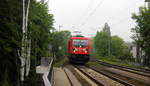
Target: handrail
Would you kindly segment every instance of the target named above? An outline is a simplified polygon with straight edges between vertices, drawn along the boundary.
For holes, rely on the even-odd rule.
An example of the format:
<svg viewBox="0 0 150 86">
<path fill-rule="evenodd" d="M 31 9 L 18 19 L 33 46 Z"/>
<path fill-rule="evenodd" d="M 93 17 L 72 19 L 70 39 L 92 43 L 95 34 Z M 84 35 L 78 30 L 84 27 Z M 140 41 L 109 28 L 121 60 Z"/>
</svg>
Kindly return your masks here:
<svg viewBox="0 0 150 86">
<path fill-rule="evenodd" d="M 49 65 L 48 70 L 48 71 L 44 73 L 42 77 L 44 82 L 44 85 L 47 86 L 52 86 L 53 74 L 53 59 L 52 59 Z"/>
<path fill-rule="evenodd" d="M 49 73 L 48 77 L 51 84 L 53 84 L 52 80 L 53 82 L 53 59 L 52 59 L 49 67 L 50 71 L 49 69 Z"/>
</svg>

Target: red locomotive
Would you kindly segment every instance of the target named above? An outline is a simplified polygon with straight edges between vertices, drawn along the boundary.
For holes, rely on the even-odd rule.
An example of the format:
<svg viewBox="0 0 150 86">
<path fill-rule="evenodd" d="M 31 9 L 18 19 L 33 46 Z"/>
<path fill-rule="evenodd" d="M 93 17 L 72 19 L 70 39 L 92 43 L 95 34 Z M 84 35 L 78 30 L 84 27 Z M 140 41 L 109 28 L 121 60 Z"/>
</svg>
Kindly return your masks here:
<svg viewBox="0 0 150 86">
<path fill-rule="evenodd" d="M 83 63 L 83 64 L 87 62 L 88 62 L 88 61 L 90 57 L 90 39 L 85 37 L 72 37 L 71 39 L 70 37 L 69 44 L 69 59 L 71 63 Z"/>
</svg>

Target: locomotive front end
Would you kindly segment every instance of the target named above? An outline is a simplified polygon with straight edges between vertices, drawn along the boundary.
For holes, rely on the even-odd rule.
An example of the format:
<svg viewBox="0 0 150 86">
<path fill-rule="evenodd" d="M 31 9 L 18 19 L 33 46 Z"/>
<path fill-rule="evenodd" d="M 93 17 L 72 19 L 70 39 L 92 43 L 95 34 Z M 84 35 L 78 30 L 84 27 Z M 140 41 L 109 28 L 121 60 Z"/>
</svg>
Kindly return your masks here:
<svg viewBox="0 0 150 86">
<path fill-rule="evenodd" d="M 81 37 L 72 37 L 69 42 L 69 54 L 70 54 L 69 58 L 70 62 L 75 63 L 83 63 L 83 64 L 89 61 L 90 53 L 90 42 L 89 38 Z"/>
</svg>

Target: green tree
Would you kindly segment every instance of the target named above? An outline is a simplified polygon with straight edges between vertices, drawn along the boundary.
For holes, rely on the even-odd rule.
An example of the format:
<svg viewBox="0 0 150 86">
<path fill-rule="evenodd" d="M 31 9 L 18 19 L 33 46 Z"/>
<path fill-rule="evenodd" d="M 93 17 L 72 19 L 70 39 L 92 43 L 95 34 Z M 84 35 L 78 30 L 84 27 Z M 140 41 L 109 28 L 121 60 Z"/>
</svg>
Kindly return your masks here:
<svg viewBox="0 0 150 86">
<path fill-rule="evenodd" d="M 53 20 L 54 22 L 53 15 L 48 13 L 48 7 L 47 3 L 44 3 L 38 2 L 35 0 L 31 0 L 31 4 L 29 14 L 29 19 L 28 34 L 31 39 L 31 68 L 29 76 L 29 79 L 27 79 L 30 84 L 28 85 L 32 85 L 34 86 L 38 83 L 36 83 L 37 78 L 35 69 L 36 67 L 36 66 L 40 64 L 40 61 L 41 57 L 49 57 L 51 52 L 50 51 L 49 46 L 52 42 L 51 41 L 53 37 L 51 30 L 54 30 L 53 25 Z"/>
<path fill-rule="evenodd" d="M 102 56 L 102 57 L 109 56 L 108 54 L 109 48 L 108 49 L 109 45 L 108 43 L 109 41 L 109 37 L 110 37 L 108 33 L 106 32 L 104 32 L 100 31 L 102 32 L 97 32 L 97 33 L 94 39 L 95 43 L 96 51 L 97 55 Z"/>
<path fill-rule="evenodd" d="M 53 34 L 52 47 L 52 51 L 56 57 L 58 59 L 59 59 L 67 55 L 68 51 L 68 46 L 69 38 L 71 37 L 71 33 L 68 31 L 61 31 L 59 32 L 57 31 L 53 33 L 54 35 Z"/>
<path fill-rule="evenodd" d="M 130 59 L 132 57 L 130 52 L 129 51 L 129 50 L 126 43 L 123 41 L 124 40 L 117 36 L 112 36 L 111 41 L 111 54 L 116 57 L 120 59 L 125 59 L 123 60 L 128 59 Z"/>
<path fill-rule="evenodd" d="M 111 53 L 110 49 L 111 51 L 110 47 L 111 49 L 111 35 L 110 28 L 107 22 L 106 22 L 103 28 L 103 32 L 106 32 L 108 35 L 109 37 L 105 40 L 108 40 L 108 44 L 107 42 L 108 46 L 108 55 L 109 57 Z"/>
<path fill-rule="evenodd" d="M 0 46 L 1 44 L 0 51 L 0 86 L 16 86 L 21 84 L 19 84 L 20 80 L 20 62 L 18 54 L 18 50 L 21 50 L 22 40 L 23 35 L 22 32 L 22 7 L 22 0 L 1 0 L 0 3 L 1 8 L 0 9 Z M 53 29 L 53 15 L 48 13 L 48 8 L 47 3 L 44 3 L 36 2 L 36 0 L 31 0 L 30 8 L 29 12 L 28 31 L 28 38 L 32 39 L 31 40 L 31 70 L 28 78 L 26 79 L 31 82 L 30 86 L 31 85 L 35 86 L 36 83 L 34 82 L 36 79 L 37 78 L 35 74 L 35 67 L 38 63 L 39 61 L 41 56 L 48 56 L 49 52 L 49 51 L 48 47 L 51 42 L 52 37 L 52 33 L 49 31 Z M 27 2 L 29 0 L 25 0 L 27 4 Z"/>
<path fill-rule="evenodd" d="M 29 32 L 32 42 L 32 49 L 33 51 L 31 52 L 34 57 L 38 57 L 39 58 L 43 56 L 46 56 L 48 52 L 48 47 L 52 38 L 52 33 L 49 31 L 54 29 L 53 26 L 53 15 L 48 13 L 48 8 L 47 4 L 42 4 L 38 2 L 34 1 L 32 1 L 29 17 L 29 28 L 30 32 Z"/>
<path fill-rule="evenodd" d="M 20 0 L 1 0 L 0 3 L 0 46 L 1 44 L 0 49 L 0 86 L 14 86 L 18 83 L 19 79 L 19 70 L 20 66 L 18 66 L 20 63 L 17 55 L 17 51 L 20 47 L 21 41 L 20 43 L 22 35 L 21 34 L 21 26 L 22 14 L 21 12 L 22 4 Z"/>
<path fill-rule="evenodd" d="M 64 56 L 67 56 L 68 54 L 68 52 L 69 40 L 71 36 L 71 32 L 66 30 L 67 31 L 62 31 L 63 35 L 63 40 L 64 38 L 63 43 L 64 41 L 62 48 Z"/>
<path fill-rule="evenodd" d="M 128 60 L 129 58 L 129 61 L 132 57 L 131 53 L 130 53 L 126 43 L 121 38 L 117 36 L 112 36 L 110 39 L 110 35 L 106 32 L 100 31 L 102 32 L 97 32 L 97 33 L 94 39 L 96 51 L 96 54 L 101 57 L 108 57 L 113 56 L 119 59 Z M 109 41 L 111 41 L 110 45 L 111 47 L 110 49 L 111 55 L 108 54 L 109 48 Z"/>
<path fill-rule="evenodd" d="M 136 42 L 134 43 L 136 46 L 136 60 L 137 62 L 141 62 L 140 53 L 141 52 L 143 52 L 141 50 L 143 49 L 140 50 L 141 47 L 142 49 L 141 45 L 142 41 L 141 40 L 139 29 L 139 27 L 137 25 L 136 27 L 131 29 L 131 30 L 134 34 L 130 37 Z"/>
<path fill-rule="evenodd" d="M 150 18 L 150 4 L 149 0 L 147 0 L 148 3 L 144 6 L 139 8 L 139 13 L 138 14 L 134 14 L 133 13 L 132 18 L 136 21 L 137 25 L 136 27 L 139 27 L 134 29 L 136 33 L 138 33 L 140 37 L 140 44 L 145 53 L 144 60 L 144 64 L 146 65 L 150 65 L 150 20 L 149 22 Z"/>
<path fill-rule="evenodd" d="M 112 38 L 111 45 L 111 49 L 112 53 L 111 51 L 112 55 L 113 55 L 118 57 L 123 54 L 123 50 L 125 46 L 126 47 L 125 45 L 124 47 L 124 42 L 121 38 L 117 36 L 113 36 Z"/>
</svg>

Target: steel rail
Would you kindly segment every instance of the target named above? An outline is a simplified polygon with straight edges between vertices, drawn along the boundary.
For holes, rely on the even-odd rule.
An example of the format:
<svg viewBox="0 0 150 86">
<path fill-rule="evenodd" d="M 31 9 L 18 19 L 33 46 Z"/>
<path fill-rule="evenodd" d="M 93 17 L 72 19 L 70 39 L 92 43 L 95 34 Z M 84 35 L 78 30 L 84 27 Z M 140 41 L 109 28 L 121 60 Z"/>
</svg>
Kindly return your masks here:
<svg viewBox="0 0 150 86">
<path fill-rule="evenodd" d="M 108 75 L 105 73 L 97 70 L 91 67 L 87 66 L 85 67 L 89 67 L 87 68 L 91 69 L 105 76 L 109 78 L 122 84 L 126 86 L 136 86 L 132 84 L 120 79 L 119 78 Z"/>
<path fill-rule="evenodd" d="M 144 76 L 149 77 L 150 77 L 150 75 L 142 74 L 145 73 L 150 73 L 150 72 L 146 71 L 148 72 L 146 72 L 136 69 L 128 67 L 116 65 L 104 62 L 100 61 L 97 62 L 101 62 L 99 64 L 106 66 L 107 66 L 119 69 L 125 71 L 133 73 Z M 137 71 L 137 72 L 136 73 L 136 71 Z M 140 72 L 142 73 L 139 73 Z"/>
<path fill-rule="evenodd" d="M 146 73 L 150 73 L 150 69 L 140 68 L 133 68 L 125 66 L 119 66 L 125 68 L 126 68 L 137 71 Z M 111 63 L 109 63 L 98 60 L 97 61 L 99 62 L 109 64 Z M 110 64 L 112 65 L 117 66 L 118 66 L 120 65 Z"/>
<path fill-rule="evenodd" d="M 82 73 L 86 76 L 93 81 L 99 86 L 105 86 L 103 83 L 98 81 L 89 75 L 78 67 L 79 66 L 74 65 L 72 65 L 76 68 Z"/>
<path fill-rule="evenodd" d="M 64 71 L 71 85 L 72 86 L 73 86 L 73 84 L 70 78 L 69 77 L 69 76 L 66 71 L 65 69 Z"/>
</svg>

